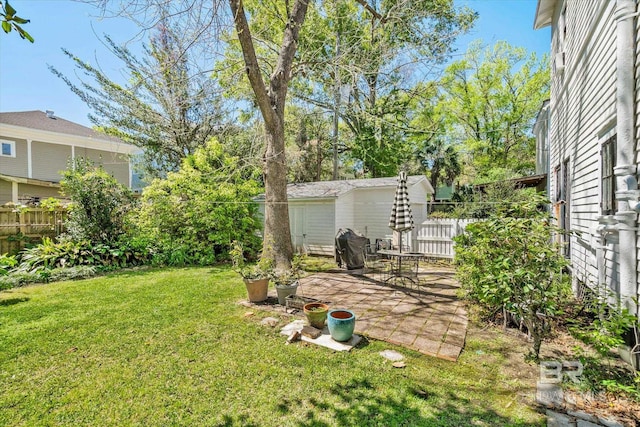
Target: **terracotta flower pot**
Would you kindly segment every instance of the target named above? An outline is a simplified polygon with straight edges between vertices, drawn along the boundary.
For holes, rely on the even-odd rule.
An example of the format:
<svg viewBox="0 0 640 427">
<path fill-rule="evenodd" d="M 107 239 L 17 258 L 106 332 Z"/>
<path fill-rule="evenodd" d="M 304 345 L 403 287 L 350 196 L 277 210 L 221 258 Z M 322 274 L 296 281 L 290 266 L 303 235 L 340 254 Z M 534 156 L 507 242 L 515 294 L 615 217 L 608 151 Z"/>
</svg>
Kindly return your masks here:
<svg viewBox="0 0 640 427">
<path fill-rule="evenodd" d="M 266 300 L 267 298 L 269 279 L 265 278 L 263 279 L 243 279 L 247 289 L 248 296 L 249 302 L 261 302 Z"/>
<path fill-rule="evenodd" d="M 318 329 L 323 329 L 329 308 L 327 304 L 321 303 L 309 303 L 304 305 L 303 309 L 306 316 L 311 326 Z"/>
</svg>

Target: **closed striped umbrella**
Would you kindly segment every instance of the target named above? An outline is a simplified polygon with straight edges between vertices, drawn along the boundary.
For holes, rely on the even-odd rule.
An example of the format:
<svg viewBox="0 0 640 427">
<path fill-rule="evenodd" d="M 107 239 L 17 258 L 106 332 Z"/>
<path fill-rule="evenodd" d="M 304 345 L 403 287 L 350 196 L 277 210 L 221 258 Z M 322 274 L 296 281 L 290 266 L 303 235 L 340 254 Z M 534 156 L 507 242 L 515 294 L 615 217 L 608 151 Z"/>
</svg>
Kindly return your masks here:
<svg viewBox="0 0 640 427">
<path fill-rule="evenodd" d="M 399 175 L 397 188 L 395 194 L 394 201 L 388 226 L 395 231 L 400 232 L 400 251 L 402 251 L 402 232 L 413 229 L 414 227 L 413 219 L 409 200 L 407 184 L 407 177 L 406 172 L 402 171 Z"/>
</svg>

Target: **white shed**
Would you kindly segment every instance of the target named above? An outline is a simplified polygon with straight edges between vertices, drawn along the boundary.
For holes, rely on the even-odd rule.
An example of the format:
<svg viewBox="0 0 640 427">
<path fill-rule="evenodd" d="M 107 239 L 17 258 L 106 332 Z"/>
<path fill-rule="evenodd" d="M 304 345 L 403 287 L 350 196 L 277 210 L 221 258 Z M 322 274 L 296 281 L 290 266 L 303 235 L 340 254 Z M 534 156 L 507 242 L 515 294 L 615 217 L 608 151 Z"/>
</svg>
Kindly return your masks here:
<svg viewBox="0 0 640 427">
<path fill-rule="evenodd" d="M 363 234 L 373 242 L 377 239 L 392 235 L 392 231 L 388 226 L 398 177 L 361 179 L 290 184 L 287 189 L 292 240 L 295 251 L 317 254 L 333 255 L 334 251 L 334 238 L 340 228 L 350 228 Z M 427 203 L 434 191 L 426 177 L 422 175 L 408 176 L 408 190 L 415 225 L 421 224 L 427 218 Z M 417 234 L 415 229 L 404 234 L 403 241 L 410 243 L 411 247 L 418 247 L 415 243 Z M 257 200 L 261 205 L 262 213 L 264 208 L 263 196 Z"/>
</svg>

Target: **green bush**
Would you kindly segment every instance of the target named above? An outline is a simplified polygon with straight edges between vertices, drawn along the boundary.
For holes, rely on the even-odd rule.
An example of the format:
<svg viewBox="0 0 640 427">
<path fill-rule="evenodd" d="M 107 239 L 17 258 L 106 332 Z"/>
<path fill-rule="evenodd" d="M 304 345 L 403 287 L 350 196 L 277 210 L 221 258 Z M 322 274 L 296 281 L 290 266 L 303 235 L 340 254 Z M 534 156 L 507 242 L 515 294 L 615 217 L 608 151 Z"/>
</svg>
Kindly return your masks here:
<svg viewBox="0 0 640 427">
<path fill-rule="evenodd" d="M 41 244 L 24 250 L 18 255 L 19 263 L 7 262 L 15 258 L 9 257 L 0 257 L 0 263 L 5 262 L 11 266 L 1 269 L 6 272 L 0 275 L 0 290 L 22 286 L 26 284 L 91 277 L 100 271 L 107 271 L 127 267 L 148 264 L 151 260 L 151 253 L 138 241 L 121 242 L 116 246 L 109 246 L 101 243 L 93 244 L 88 241 L 73 242 L 68 240 L 56 242 L 46 237 Z"/>
<path fill-rule="evenodd" d="M 179 172 L 169 173 L 166 179 L 157 179 L 144 189 L 139 210 L 129 216 L 137 229 L 137 240 L 148 242 L 151 248 L 154 263 L 173 265 L 198 264 L 205 265 L 228 258 L 228 252 L 232 241 L 237 240 L 244 242 L 246 250 L 255 252 L 261 243 L 257 234 L 261 227 L 257 205 L 251 199 L 261 191 L 256 181 L 243 176 L 238 159 L 225 154 L 222 146 L 217 141 L 213 140 L 184 160 Z"/>
<path fill-rule="evenodd" d="M 15 256 L 10 256 L 6 254 L 2 254 L 1 256 L 0 254 L 0 276 L 3 276 L 9 273 L 10 270 L 14 268 L 17 264 L 18 262 Z"/>
<path fill-rule="evenodd" d="M 537 361 L 542 341 L 549 331 L 550 321 L 560 311 L 569 294 L 569 286 L 562 273 L 567 263 L 558 246 L 552 243 L 552 234 L 558 231 L 551 225 L 547 214 L 538 208 L 543 200 L 540 196 L 534 196 L 526 203 L 514 204 L 497 211 L 488 220 L 468 225 L 466 233 L 455 238 L 457 275 L 467 297 L 494 313 L 501 310 L 515 314 L 527 328 L 534 342 L 531 355 Z"/>
<path fill-rule="evenodd" d="M 88 278 L 96 275 L 98 270 L 92 266 L 78 266 L 74 267 L 69 267 L 50 269 L 38 269 L 33 271 L 15 270 L 6 275 L 0 277 L 0 290 L 4 290 L 35 283 L 41 283 L 66 280 L 71 280 Z"/>
<path fill-rule="evenodd" d="M 101 271 L 145 264 L 150 261 L 150 254 L 145 248 L 138 245 L 136 241 L 118 243 L 115 247 L 100 243 L 94 244 L 86 240 L 77 242 L 66 240 L 55 242 L 48 238 L 44 238 L 42 244 L 23 250 L 20 255 L 21 261 L 17 269 L 21 271 L 34 272 L 59 268 L 79 266 L 92 266 Z"/>
<path fill-rule="evenodd" d="M 73 280 L 82 279 L 92 277 L 96 275 L 98 271 L 97 267 L 89 266 L 77 266 L 73 267 L 59 268 L 51 270 L 49 275 L 48 280 L 52 282 L 54 281 Z"/>
<path fill-rule="evenodd" d="M 503 182 L 497 182 L 485 185 L 482 189 L 475 189 L 472 187 L 462 187 L 453 195 L 452 202 L 456 203 L 455 207 L 449 217 L 458 218 L 467 218 L 486 219 L 500 212 L 504 212 L 522 205 L 527 205 L 529 201 L 537 197 L 535 188 L 518 188 L 513 182 L 505 181 Z"/>
<path fill-rule="evenodd" d="M 585 290 L 579 315 L 567 320 L 569 324 L 569 331 L 577 338 L 590 345 L 602 356 L 607 356 L 611 350 L 619 347 L 625 343 L 625 335 L 638 325 L 638 319 L 627 308 L 622 305 L 618 295 L 604 284 L 595 289 L 591 287 Z"/>
<path fill-rule="evenodd" d="M 69 214 L 65 224 L 67 231 L 68 239 L 75 241 L 87 240 L 93 243 L 115 244 L 125 233 L 125 220 L 126 214 L 133 206 L 133 196 L 131 191 L 106 172 L 102 167 L 97 167 L 89 160 L 82 158 L 77 158 L 63 173 L 61 184 L 62 193 L 71 198 L 72 202 L 69 208 Z"/>
<path fill-rule="evenodd" d="M 0 276 L 0 290 L 4 290 L 13 288 L 23 286 L 27 284 L 44 282 L 47 278 L 38 272 L 14 271 L 4 276 Z"/>
</svg>

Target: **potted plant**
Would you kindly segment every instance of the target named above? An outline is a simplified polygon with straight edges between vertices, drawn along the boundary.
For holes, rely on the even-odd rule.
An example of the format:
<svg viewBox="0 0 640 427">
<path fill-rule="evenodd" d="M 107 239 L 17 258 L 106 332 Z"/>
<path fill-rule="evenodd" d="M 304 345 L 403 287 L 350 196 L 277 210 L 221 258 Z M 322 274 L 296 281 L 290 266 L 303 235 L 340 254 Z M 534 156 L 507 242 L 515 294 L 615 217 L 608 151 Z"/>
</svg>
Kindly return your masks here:
<svg viewBox="0 0 640 427">
<path fill-rule="evenodd" d="M 327 304 L 316 302 L 304 304 L 303 310 L 307 318 L 310 325 L 318 329 L 323 329 L 327 315 L 329 307 Z"/>
<path fill-rule="evenodd" d="M 302 270 L 301 266 L 302 262 L 302 258 L 297 254 L 292 261 L 290 270 L 273 270 L 271 278 L 274 283 L 278 298 L 279 305 L 286 305 L 286 297 L 290 295 L 295 295 L 298 290 L 300 273 Z"/>
<path fill-rule="evenodd" d="M 248 266 L 245 263 L 244 251 L 241 243 L 234 241 L 231 250 L 229 251 L 233 265 L 234 271 L 241 275 L 247 289 L 249 302 L 258 302 L 265 301 L 267 297 L 269 280 L 272 273 L 271 261 L 261 258 L 256 264 Z"/>
<path fill-rule="evenodd" d="M 336 341 L 344 342 L 350 340 L 354 333 L 356 317 L 355 313 L 350 310 L 344 309 L 335 309 L 329 311 L 327 321 L 329 331 L 332 338 Z"/>
</svg>

